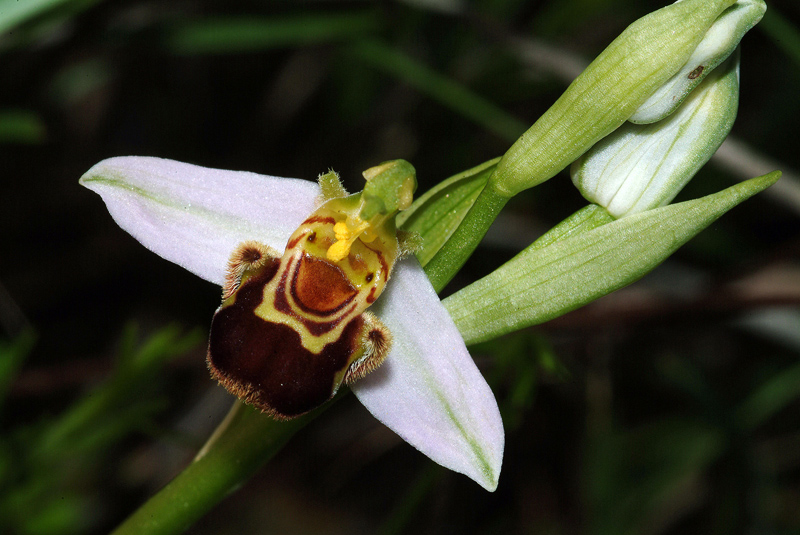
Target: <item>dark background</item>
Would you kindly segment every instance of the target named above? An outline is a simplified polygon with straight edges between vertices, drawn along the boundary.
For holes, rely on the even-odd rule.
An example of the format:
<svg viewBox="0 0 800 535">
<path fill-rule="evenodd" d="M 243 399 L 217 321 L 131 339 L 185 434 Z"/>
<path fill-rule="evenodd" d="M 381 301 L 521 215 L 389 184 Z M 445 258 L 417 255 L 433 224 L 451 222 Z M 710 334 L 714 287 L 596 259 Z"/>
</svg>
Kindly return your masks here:
<svg viewBox="0 0 800 535">
<path fill-rule="evenodd" d="M 105 533 L 181 469 L 224 413 L 231 400 L 206 376 L 203 339 L 220 290 L 149 252 L 115 225 L 97 196 L 77 184 L 82 173 L 103 158 L 120 155 L 159 156 L 208 166 L 311 179 L 330 168 L 339 171 L 350 190 L 361 189 L 360 171 L 387 159 L 404 158 L 416 165 L 421 193 L 446 177 L 500 155 L 559 96 L 580 63 L 592 58 L 635 18 L 664 5 L 659 1 L 594 0 L 452 2 L 456 9 L 442 12 L 435 2 L 114 1 L 62 2 L 0 33 L 0 170 L 0 339 L 8 367 L 0 449 L 0 523 L 13 533 Z M 798 197 L 762 194 L 732 211 L 640 283 L 553 322 L 473 349 L 473 354 L 495 390 L 506 421 L 507 447 L 499 488 L 491 495 L 461 475 L 441 470 L 373 420 L 350 396 L 301 433 L 246 486 L 219 505 L 193 533 L 789 533 L 800 528 L 800 355 Z M 785 170 L 784 187 L 796 188 L 800 74 L 800 10 L 793 0 L 774 0 L 764 21 L 743 39 L 740 112 L 731 135 L 768 163 L 744 154 L 756 168 Z M 517 196 L 449 291 L 488 273 L 549 227 L 585 204 L 564 172 L 540 187 Z M 711 162 L 680 197 L 699 197 L 754 175 L 738 164 L 731 170 Z M 155 340 L 158 364 L 119 382 L 120 359 Z M 63 427 L 46 463 L 30 453 Z M 464 90 L 494 106 L 478 117 L 469 101 L 459 106 Z M 363 41 L 376 42 L 390 55 L 372 61 L 364 52 Z M 394 71 L 388 64 L 392 53 L 411 61 Z M 225 32 L 232 22 L 243 20 L 256 29 Z M 95 395 L 95 409 L 74 409 Z M 544 56 L 531 60 L 531 46 Z"/>
</svg>

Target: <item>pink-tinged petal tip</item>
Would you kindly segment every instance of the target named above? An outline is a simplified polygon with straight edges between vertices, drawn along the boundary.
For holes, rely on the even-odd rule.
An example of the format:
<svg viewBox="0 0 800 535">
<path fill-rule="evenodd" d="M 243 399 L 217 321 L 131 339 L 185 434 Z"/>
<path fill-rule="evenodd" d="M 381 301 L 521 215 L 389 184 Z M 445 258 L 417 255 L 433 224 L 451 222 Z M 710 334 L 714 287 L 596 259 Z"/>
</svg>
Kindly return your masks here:
<svg viewBox="0 0 800 535">
<path fill-rule="evenodd" d="M 289 236 L 313 209 L 320 190 L 316 183 L 297 179 L 273 177 L 247 172 L 212 169 L 160 158 L 131 156 L 110 158 L 97 164 L 84 174 L 79 182 L 101 196 L 115 221 L 145 246 L 164 258 L 184 267 L 204 279 L 221 285 L 224 281 L 227 259 L 237 244 L 247 240 L 257 240 L 282 251 Z"/>
<path fill-rule="evenodd" d="M 376 303 L 374 311 L 393 333 L 393 346 L 384 364 L 364 379 L 355 383 L 352 388 L 358 398 L 374 416 L 431 459 L 452 470 L 465 474 L 491 492 L 497 488 L 504 446 L 504 431 L 499 411 L 494 395 L 469 354 L 459 333 L 416 259 L 410 258 L 398 263 L 385 293 Z"/>
</svg>

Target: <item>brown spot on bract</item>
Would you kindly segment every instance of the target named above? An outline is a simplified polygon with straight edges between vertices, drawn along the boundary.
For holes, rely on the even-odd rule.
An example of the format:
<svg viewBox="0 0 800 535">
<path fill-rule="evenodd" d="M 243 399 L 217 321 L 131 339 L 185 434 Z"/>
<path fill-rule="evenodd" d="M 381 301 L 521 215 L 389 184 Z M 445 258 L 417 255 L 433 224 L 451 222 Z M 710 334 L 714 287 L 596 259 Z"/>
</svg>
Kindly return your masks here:
<svg viewBox="0 0 800 535">
<path fill-rule="evenodd" d="M 328 315 L 346 306 L 357 295 L 357 290 L 339 267 L 326 260 L 303 254 L 296 269 L 292 285 L 292 295 L 302 310 L 320 315 Z"/>
<path fill-rule="evenodd" d="M 366 282 L 371 282 L 374 278 L 374 273 L 368 273 L 365 278 Z"/>
<path fill-rule="evenodd" d="M 691 71 L 688 75 L 688 79 L 694 80 L 695 79 L 699 77 L 703 72 L 705 67 L 702 64 Z"/>
<path fill-rule="evenodd" d="M 313 231 L 308 235 L 307 240 L 307 241 L 313 243 L 316 238 L 316 232 L 313 232 Z"/>
</svg>

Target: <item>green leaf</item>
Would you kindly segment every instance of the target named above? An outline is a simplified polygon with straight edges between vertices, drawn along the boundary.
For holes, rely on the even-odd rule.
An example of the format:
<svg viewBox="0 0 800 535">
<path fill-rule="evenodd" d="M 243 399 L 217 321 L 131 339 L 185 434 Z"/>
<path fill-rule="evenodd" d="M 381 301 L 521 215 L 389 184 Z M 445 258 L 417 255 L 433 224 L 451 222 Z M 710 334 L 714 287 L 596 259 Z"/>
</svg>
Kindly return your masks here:
<svg viewBox="0 0 800 535">
<path fill-rule="evenodd" d="M 721 192 L 695 200 L 671 205 L 633 215 L 559 241 L 545 248 L 529 247 L 496 271 L 447 298 L 443 302 L 453 318 L 467 344 L 488 340 L 508 332 L 546 321 L 570 311 L 637 280 L 657 266 L 682 245 L 734 206 L 771 185 L 781 176 L 777 171 L 736 185 Z"/>
<path fill-rule="evenodd" d="M 401 229 L 418 233 L 423 241 L 422 249 L 416 253 L 423 268 L 455 231 L 485 185 L 500 158 L 483 163 L 476 167 L 458 174 L 445 180 L 415 200 L 411 207 L 397 216 L 397 224 Z"/>
<path fill-rule="evenodd" d="M 541 236 L 532 244 L 526 249 L 530 251 L 542 249 L 572 236 L 576 236 L 608 223 L 615 221 L 614 217 L 610 215 L 606 209 L 595 204 L 591 204 L 579 210 Z"/>
</svg>

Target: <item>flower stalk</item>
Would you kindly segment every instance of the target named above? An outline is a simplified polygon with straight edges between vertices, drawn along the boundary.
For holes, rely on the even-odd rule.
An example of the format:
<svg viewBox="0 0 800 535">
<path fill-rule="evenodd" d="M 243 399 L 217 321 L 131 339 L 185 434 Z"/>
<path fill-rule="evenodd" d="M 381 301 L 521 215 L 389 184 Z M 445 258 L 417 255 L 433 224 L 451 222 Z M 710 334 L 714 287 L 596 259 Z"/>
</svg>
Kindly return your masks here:
<svg viewBox="0 0 800 535">
<path fill-rule="evenodd" d="M 113 535 L 170 535 L 184 532 L 226 496 L 238 488 L 274 456 L 293 435 L 324 411 L 327 405 L 296 419 L 286 422 L 273 420 L 256 409 L 236 401 L 225 419 L 193 461 L 174 479 L 153 496 L 113 531 Z"/>
</svg>

